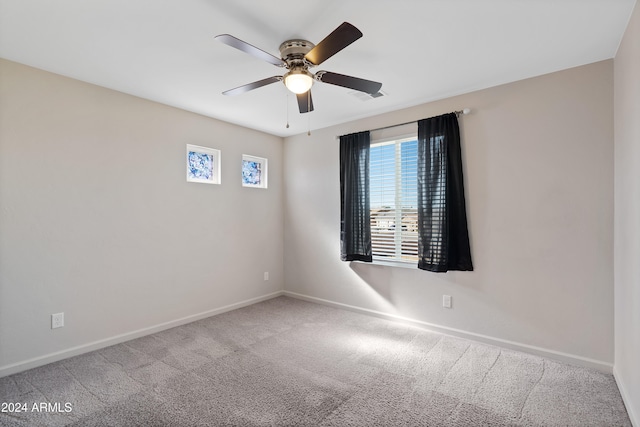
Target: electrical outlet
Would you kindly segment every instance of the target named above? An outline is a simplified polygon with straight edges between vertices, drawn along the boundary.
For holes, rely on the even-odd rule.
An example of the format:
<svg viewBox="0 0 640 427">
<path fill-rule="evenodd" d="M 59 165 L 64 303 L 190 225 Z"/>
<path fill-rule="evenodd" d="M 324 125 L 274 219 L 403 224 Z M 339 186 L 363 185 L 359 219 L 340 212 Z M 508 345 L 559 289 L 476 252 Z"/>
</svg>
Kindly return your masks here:
<svg viewBox="0 0 640 427">
<path fill-rule="evenodd" d="M 269 272 L 264 272 L 264 281 L 268 281 L 269 279 Z"/>
<path fill-rule="evenodd" d="M 64 313 L 63 312 L 61 313 L 52 314 L 51 316 L 51 329 L 59 328 L 64 326 Z"/>
<path fill-rule="evenodd" d="M 443 301 L 442 303 L 444 308 L 452 308 L 452 297 L 449 295 L 443 295 Z"/>
</svg>

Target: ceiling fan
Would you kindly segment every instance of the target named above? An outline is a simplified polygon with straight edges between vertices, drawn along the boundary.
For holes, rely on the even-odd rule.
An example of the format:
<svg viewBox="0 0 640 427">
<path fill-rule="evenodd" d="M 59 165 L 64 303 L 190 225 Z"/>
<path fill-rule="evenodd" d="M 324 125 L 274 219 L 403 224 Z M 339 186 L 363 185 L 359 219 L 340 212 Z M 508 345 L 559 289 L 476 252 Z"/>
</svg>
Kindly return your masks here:
<svg viewBox="0 0 640 427">
<path fill-rule="evenodd" d="M 282 76 L 278 75 L 257 81 L 225 91 L 223 95 L 236 95 L 277 82 L 282 81 L 290 91 L 296 94 L 300 113 L 306 113 L 314 110 L 310 89 L 315 81 L 344 87 L 374 95 L 378 93 L 381 88 L 382 84 L 377 82 L 327 71 L 310 72 L 309 68 L 317 66 L 363 36 L 362 32 L 348 22 L 344 22 L 320 42 L 316 45 L 308 41 L 299 39 L 288 40 L 282 43 L 279 48 L 281 58 L 276 57 L 256 47 L 228 34 L 222 34 L 215 37 L 219 41 L 272 64 L 289 70 Z"/>
</svg>

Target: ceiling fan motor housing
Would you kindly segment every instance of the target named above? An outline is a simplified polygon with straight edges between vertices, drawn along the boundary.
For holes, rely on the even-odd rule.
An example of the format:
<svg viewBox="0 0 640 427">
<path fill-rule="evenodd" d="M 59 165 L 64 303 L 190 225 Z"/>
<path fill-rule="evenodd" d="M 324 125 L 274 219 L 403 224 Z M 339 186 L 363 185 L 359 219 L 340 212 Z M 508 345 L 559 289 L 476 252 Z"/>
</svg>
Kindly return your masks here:
<svg viewBox="0 0 640 427">
<path fill-rule="evenodd" d="M 304 60 L 304 56 L 316 46 L 314 44 L 305 40 L 296 39 L 292 40 L 289 40 L 282 43 L 279 48 L 282 60 L 284 60 L 287 64 L 287 68 L 291 69 L 296 67 L 305 66 L 308 68 L 309 64 Z"/>
<path fill-rule="evenodd" d="M 314 81 L 314 76 L 308 70 L 309 66 L 313 66 L 303 57 L 316 46 L 309 41 L 296 39 L 283 42 L 279 48 L 282 60 L 286 62 L 286 67 L 289 71 L 284 75 L 283 82 L 288 89 L 297 94 L 307 93 Z"/>
</svg>

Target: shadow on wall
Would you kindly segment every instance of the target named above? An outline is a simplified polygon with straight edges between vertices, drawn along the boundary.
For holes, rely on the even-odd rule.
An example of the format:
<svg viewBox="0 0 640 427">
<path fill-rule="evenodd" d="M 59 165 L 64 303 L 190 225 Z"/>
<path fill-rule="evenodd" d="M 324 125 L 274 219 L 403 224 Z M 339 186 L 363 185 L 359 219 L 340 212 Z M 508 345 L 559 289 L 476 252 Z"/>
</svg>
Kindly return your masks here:
<svg viewBox="0 0 640 427">
<path fill-rule="evenodd" d="M 350 262 L 350 267 L 362 280 L 373 291 L 390 307 L 395 307 L 391 292 L 392 269 L 384 266 L 358 262 Z"/>
</svg>

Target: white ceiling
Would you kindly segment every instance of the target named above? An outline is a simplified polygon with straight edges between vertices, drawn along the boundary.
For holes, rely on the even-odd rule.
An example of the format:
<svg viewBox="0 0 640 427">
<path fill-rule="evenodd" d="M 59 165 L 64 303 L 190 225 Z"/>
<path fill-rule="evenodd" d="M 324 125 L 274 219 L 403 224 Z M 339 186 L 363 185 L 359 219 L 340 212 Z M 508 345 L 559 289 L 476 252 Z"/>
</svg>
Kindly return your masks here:
<svg viewBox="0 0 640 427">
<path fill-rule="evenodd" d="M 614 57 L 636 0 L 359 0 L 291 1 L 275 0 L 0 0 L 0 57 L 276 135 L 287 136 L 340 123 L 438 99 Z M 316 44 L 345 20 L 362 30 L 364 36 L 316 68 L 382 82 L 382 89 L 388 96 L 362 101 L 351 90 L 317 82 L 312 89 L 315 112 L 299 115 L 295 98 L 280 82 L 234 97 L 220 94 L 225 90 L 271 76 L 283 74 L 283 70 L 214 40 L 216 34 L 229 33 L 278 57 L 279 43 L 292 38 L 303 38 Z M 288 108 L 290 128 L 286 130 Z"/>
</svg>

